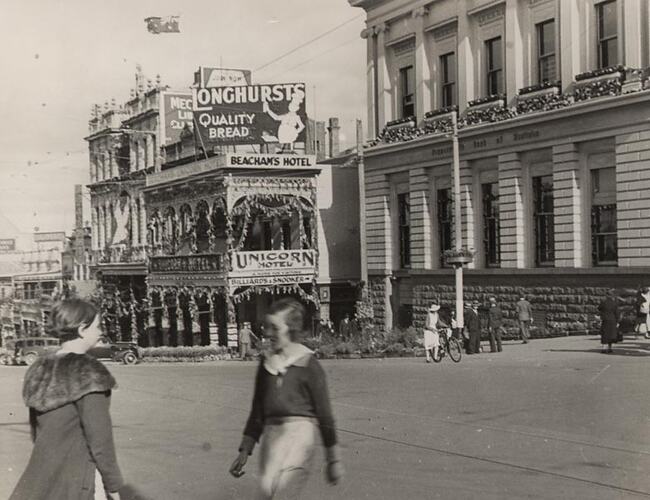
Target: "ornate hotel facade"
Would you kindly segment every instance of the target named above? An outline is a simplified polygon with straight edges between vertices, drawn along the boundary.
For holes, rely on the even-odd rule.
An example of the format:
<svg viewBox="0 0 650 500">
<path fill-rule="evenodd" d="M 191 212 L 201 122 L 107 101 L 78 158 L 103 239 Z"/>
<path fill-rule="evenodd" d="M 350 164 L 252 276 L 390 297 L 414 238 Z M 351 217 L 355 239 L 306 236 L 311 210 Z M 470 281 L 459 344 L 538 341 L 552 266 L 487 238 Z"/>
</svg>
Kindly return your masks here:
<svg viewBox="0 0 650 500">
<path fill-rule="evenodd" d="M 625 302 L 639 285 L 650 285 L 650 82 L 650 20 L 648 2 L 641 0 L 440 0 L 436 1 L 350 0 L 350 5 L 366 10 L 367 70 L 368 118 L 371 142 L 365 153 L 367 268 L 376 322 L 385 327 L 422 321 L 424 310 L 434 298 L 451 305 L 454 295 L 453 270 L 446 265 L 445 253 L 454 250 L 453 203 L 461 203 L 463 246 L 475 253 L 465 272 L 465 297 L 482 302 L 494 294 L 512 320 L 514 303 L 522 293 L 531 297 L 539 328 L 550 334 L 592 330 L 596 322 L 597 305 L 608 288 L 616 288 Z M 454 201 L 452 186 L 451 110 L 459 112 L 461 198 Z"/>
</svg>

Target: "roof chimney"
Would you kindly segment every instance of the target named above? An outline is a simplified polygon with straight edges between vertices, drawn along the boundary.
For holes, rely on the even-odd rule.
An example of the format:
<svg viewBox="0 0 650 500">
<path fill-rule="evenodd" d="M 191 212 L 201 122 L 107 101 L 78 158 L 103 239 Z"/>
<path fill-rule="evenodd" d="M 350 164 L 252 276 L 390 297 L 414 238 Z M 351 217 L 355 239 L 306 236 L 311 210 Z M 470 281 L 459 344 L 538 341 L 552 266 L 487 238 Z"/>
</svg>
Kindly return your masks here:
<svg viewBox="0 0 650 500">
<path fill-rule="evenodd" d="M 329 120 L 328 133 L 329 131 L 329 156 L 334 157 L 338 155 L 340 151 L 339 136 L 339 130 L 340 130 L 338 118 L 332 116 Z"/>
</svg>

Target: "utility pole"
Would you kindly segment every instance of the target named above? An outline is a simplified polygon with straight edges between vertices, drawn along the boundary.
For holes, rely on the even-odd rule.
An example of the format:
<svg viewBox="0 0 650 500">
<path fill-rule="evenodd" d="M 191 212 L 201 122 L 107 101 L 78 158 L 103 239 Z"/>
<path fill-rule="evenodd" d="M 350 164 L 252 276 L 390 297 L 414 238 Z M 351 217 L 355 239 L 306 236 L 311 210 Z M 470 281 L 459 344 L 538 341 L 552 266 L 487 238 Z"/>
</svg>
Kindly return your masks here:
<svg viewBox="0 0 650 500">
<path fill-rule="evenodd" d="M 461 209 L 460 169 L 458 134 L 457 111 L 452 111 L 452 132 L 453 174 L 454 196 L 453 200 L 454 206 L 455 249 L 458 254 L 462 251 Z M 455 272 L 456 300 L 456 317 L 457 327 L 461 333 L 464 326 L 463 301 L 463 262 L 458 262 L 454 264 Z"/>
<path fill-rule="evenodd" d="M 361 119 L 356 119 L 356 138 L 357 160 L 359 191 L 359 211 L 360 217 L 359 222 L 360 252 L 360 271 L 361 280 L 365 283 L 365 287 L 368 288 L 367 249 L 366 239 L 365 186 L 365 177 L 363 151 L 363 129 Z"/>
</svg>

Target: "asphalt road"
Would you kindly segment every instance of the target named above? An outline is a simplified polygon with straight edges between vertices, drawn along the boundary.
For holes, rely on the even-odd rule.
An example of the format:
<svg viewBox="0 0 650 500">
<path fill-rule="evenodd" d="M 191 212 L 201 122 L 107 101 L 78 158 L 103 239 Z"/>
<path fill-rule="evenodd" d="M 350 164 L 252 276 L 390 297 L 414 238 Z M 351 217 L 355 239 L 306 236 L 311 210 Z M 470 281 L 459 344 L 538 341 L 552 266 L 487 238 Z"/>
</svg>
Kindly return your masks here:
<svg viewBox="0 0 650 500">
<path fill-rule="evenodd" d="M 457 365 L 445 358 L 441 364 L 425 364 L 423 358 L 322 361 L 328 376 L 347 475 L 339 486 L 326 485 L 321 458 L 303 497 L 307 499 L 589 499 L 650 498 L 650 400 L 647 395 L 650 378 L 650 342 L 627 339 L 612 355 L 602 355 L 595 336 L 532 341 L 529 345 L 506 343 L 504 353 L 467 356 Z M 152 499 L 246 499 L 255 495 L 257 458 L 254 454 L 242 479 L 234 479 L 226 472 L 235 455 L 250 403 L 255 363 L 233 361 L 195 364 L 144 364 L 135 366 L 109 365 L 120 386 L 113 396 L 112 412 L 119 460 L 125 476 Z M 0 422 L 0 498 L 7 498 L 27 462 L 31 448 L 25 409 L 19 399 L 24 367 L 0 367 L 0 395 L 3 401 Z"/>
</svg>

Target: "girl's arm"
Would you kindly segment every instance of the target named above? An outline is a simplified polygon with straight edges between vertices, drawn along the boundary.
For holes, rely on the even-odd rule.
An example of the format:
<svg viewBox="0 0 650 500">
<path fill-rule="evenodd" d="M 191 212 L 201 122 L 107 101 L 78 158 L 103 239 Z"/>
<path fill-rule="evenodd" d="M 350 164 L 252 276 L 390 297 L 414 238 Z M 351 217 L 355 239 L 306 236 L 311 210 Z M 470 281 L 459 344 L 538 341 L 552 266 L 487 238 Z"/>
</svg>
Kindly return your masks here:
<svg viewBox="0 0 650 500">
<path fill-rule="evenodd" d="M 75 403 L 79 414 L 84 434 L 93 459 L 102 477 L 106 489 L 111 493 L 116 492 L 124 486 L 124 481 L 117 463 L 112 430 L 112 423 L 109 411 L 110 391 L 98 393 L 89 393 Z"/>
<path fill-rule="evenodd" d="M 262 377 L 264 368 L 261 361 L 256 376 L 253 400 L 251 410 L 244 430 L 239 452 L 246 451 L 249 456 L 252 452 L 256 442 L 258 441 L 262 433 L 264 424 L 263 399 Z"/>
</svg>

